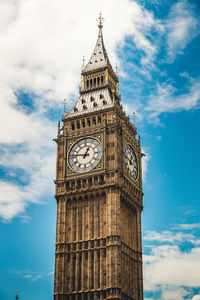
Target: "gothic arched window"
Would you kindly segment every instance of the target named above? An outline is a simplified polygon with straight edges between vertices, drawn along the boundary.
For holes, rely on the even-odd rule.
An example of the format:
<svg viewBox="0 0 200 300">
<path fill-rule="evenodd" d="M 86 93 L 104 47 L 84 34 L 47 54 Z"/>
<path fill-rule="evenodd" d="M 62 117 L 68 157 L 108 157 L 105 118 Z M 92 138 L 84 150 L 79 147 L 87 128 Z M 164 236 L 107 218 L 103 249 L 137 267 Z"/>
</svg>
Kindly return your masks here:
<svg viewBox="0 0 200 300">
<path fill-rule="evenodd" d="M 92 124 L 95 125 L 96 125 L 96 117 L 93 117 L 92 120 Z"/>
</svg>

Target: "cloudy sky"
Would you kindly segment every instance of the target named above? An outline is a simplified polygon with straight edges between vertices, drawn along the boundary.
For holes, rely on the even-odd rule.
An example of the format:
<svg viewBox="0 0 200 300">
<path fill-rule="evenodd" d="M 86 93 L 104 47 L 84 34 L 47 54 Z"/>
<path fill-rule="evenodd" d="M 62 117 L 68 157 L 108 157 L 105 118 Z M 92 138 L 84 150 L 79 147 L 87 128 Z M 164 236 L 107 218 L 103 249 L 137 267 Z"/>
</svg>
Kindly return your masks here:
<svg viewBox="0 0 200 300">
<path fill-rule="evenodd" d="M 0 280 L 1 300 L 14 299 L 18 287 L 20 299 L 37 300 L 52 299 L 53 283 L 56 202 L 54 198 L 54 189 L 56 146 L 52 140 L 56 135 L 57 125 L 63 110 L 62 101 L 66 97 L 69 110 L 78 96 L 82 59 L 83 55 L 88 60 L 96 43 L 97 33 L 96 20 L 101 9 L 105 20 L 103 30 L 105 44 L 113 66 L 118 62 L 120 75 L 120 89 L 124 108 L 127 113 L 136 111 L 138 132 L 141 136 L 143 150 L 146 154 L 143 162 L 144 194 L 144 209 L 142 218 L 143 236 L 145 300 L 159 299 L 164 300 L 200 300 L 200 208 L 199 193 L 200 99 L 200 0 L 142 0 L 138 1 L 124 0 L 58 0 L 0 0 L 0 173 Z"/>
</svg>

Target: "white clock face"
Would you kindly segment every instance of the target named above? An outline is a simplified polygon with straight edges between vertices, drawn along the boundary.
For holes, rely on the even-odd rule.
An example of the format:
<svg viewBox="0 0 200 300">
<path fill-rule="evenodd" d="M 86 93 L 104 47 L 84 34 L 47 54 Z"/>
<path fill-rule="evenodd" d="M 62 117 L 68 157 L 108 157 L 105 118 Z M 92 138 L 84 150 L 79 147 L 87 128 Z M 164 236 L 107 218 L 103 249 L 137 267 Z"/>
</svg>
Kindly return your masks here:
<svg viewBox="0 0 200 300">
<path fill-rule="evenodd" d="M 132 147 L 128 144 L 126 144 L 125 149 L 125 165 L 128 173 L 131 178 L 131 179 L 136 180 L 138 175 L 138 168 L 136 155 Z"/>
<path fill-rule="evenodd" d="M 101 158 L 102 154 L 102 148 L 101 143 L 97 140 L 93 138 L 83 138 L 74 144 L 71 149 L 68 156 L 68 162 L 70 166 L 74 171 L 79 172 L 79 173 L 88 171 L 92 169 L 97 165 Z"/>
</svg>

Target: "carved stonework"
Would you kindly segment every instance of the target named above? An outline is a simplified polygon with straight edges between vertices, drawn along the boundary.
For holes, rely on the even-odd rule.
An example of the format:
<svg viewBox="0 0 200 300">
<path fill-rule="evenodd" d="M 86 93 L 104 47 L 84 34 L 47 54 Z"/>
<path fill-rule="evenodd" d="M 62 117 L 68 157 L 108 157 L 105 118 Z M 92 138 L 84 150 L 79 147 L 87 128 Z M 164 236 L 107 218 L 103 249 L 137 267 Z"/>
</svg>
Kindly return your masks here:
<svg viewBox="0 0 200 300">
<path fill-rule="evenodd" d="M 141 233 L 141 214 L 143 207 L 142 199 L 141 156 L 140 142 L 136 137 L 136 128 L 125 114 L 120 103 L 120 96 L 117 89 L 118 77 L 113 71 L 103 44 L 102 27 L 101 23 L 96 47 L 90 60 L 82 72 L 83 80 L 83 86 L 76 104 L 69 113 L 63 115 L 63 127 L 58 129 L 57 144 L 57 159 L 55 189 L 55 195 L 57 202 L 57 216 L 55 262 L 54 295 L 54 300 L 77 300 L 114 299 L 143 300 L 142 256 Z M 125 151 L 126 145 L 130 145 L 131 151 Z M 77 167 L 73 168 L 73 157 Z M 96 148 L 94 140 L 100 145 Z"/>
</svg>

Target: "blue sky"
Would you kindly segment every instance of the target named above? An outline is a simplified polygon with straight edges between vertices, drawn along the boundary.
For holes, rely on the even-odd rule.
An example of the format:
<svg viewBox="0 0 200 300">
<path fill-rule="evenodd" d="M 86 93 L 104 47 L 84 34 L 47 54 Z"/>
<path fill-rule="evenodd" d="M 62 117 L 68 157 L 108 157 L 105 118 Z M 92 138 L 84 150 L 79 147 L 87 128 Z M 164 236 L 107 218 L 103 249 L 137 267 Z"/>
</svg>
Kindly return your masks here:
<svg viewBox="0 0 200 300">
<path fill-rule="evenodd" d="M 71 1 L 20 0 L 0 2 L 0 126 L 0 232 L 1 236 L 0 251 L 0 280 L 1 300 L 14 299 L 18 287 L 21 299 L 32 299 L 44 300 L 52 298 L 53 282 L 56 205 L 53 180 L 55 176 L 56 145 L 52 141 L 57 131 L 57 122 L 61 117 L 63 108 L 62 101 L 66 97 L 69 110 L 78 96 L 82 55 L 88 60 L 96 43 L 97 33 L 96 20 L 100 9 L 105 19 L 103 31 L 106 48 L 113 66 L 117 62 L 119 66 L 120 88 L 124 108 L 127 113 L 135 111 L 138 132 L 141 136 L 142 149 L 146 155 L 143 161 L 143 169 L 144 209 L 142 217 L 144 264 L 144 278 L 145 300 L 159 299 L 164 300 L 200 300 L 200 227 L 199 176 L 200 162 L 199 158 L 200 136 L 199 132 L 200 102 L 200 2 L 190 0 L 170 1 L 150 0 L 146 1 L 114 0 L 82 0 Z"/>
</svg>

